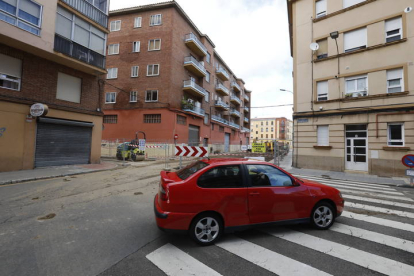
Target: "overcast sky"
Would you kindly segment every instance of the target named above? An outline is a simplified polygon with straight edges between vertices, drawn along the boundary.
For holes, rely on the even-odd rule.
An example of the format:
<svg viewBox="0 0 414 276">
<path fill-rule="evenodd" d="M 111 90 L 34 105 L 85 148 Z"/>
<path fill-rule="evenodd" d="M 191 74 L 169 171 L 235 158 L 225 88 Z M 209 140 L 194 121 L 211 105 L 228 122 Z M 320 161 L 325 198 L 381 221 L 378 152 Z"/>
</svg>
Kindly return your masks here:
<svg viewBox="0 0 414 276">
<path fill-rule="evenodd" d="M 292 93 L 279 91 L 281 88 L 292 91 L 292 60 L 290 54 L 286 1 L 282 0 L 176 0 L 189 16 L 199 29 L 210 37 L 216 46 L 216 50 L 226 63 L 237 76 L 245 81 L 247 89 L 252 90 L 252 107 L 258 107 L 293 103 Z M 274 108 L 252 108 L 252 118 L 259 117 L 283 117 L 292 118 L 292 106 Z M 148 4 L 158 3 L 164 1 L 144 0 L 111 0 L 110 5 L 111 10 Z"/>
</svg>

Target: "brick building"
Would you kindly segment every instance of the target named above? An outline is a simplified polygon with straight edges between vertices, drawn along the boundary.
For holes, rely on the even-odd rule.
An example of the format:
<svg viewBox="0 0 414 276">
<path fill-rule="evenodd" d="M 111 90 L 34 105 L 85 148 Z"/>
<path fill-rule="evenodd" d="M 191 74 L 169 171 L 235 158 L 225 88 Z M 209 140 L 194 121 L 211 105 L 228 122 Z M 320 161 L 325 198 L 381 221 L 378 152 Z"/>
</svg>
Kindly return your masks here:
<svg viewBox="0 0 414 276">
<path fill-rule="evenodd" d="M 0 1 L 0 153 L 0 171 L 9 171 L 48 166 L 100 162 L 100 146 L 102 131 L 101 93 L 103 88 L 98 76 L 105 74 L 105 47 L 106 43 L 109 0 L 36 0 L 20 0 L 18 1 Z M 46 108 L 48 111 L 37 117 L 31 117 L 31 107 L 38 102 L 40 109 Z"/>
<path fill-rule="evenodd" d="M 108 39 L 108 54 L 107 67 L 108 73 L 105 87 L 104 108 L 104 124 L 103 139 L 133 138 L 136 131 L 145 131 L 148 140 L 164 141 L 173 143 L 174 134 L 178 135 L 177 143 L 210 146 L 214 150 L 221 145 L 218 150 L 226 151 L 235 150 L 249 143 L 250 115 L 250 92 L 244 86 L 244 81 L 235 75 L 214 49 L 214 45 L 207 35 L 202 34 L 178 4 L 175 1 L 118 10 L 109 12 L 110 32 Z"/>
<path fill-rule="evenodd" d="M 271 142 L 277 140 L 282 143 L 287 145 L 292 146 L 292 131 L 293 133 L 292 121 L 284 117 L 279 118 L 255 118 L 251 120 L 251 139 L 259 143 L 264 142 Z"/>
</svg>

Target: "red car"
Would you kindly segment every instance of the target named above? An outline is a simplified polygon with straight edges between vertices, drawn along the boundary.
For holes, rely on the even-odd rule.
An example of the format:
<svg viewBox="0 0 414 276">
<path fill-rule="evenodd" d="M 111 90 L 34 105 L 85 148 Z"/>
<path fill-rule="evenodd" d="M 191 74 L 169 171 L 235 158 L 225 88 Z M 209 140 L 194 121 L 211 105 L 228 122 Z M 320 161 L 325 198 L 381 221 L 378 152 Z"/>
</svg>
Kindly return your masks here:
<svg viewBox="0 0 414 276">
<path fill-rule="evenodd" d="M 344 201 L 340 192 L 335 188 L 311 181 L 295 177 L 275 165 L 265 162 L 242 159 L 212 159 L 197 161 L 176 172 L 170 172 L 162 171 L 159 192 L 155 197 L 154 204 L 154 210 L 158 227 L 164 230 L 181 231 L 188 231 L 191 237 L 199 244 L 208 245 L 218 240 L 224 231 L 229 232 L 266 224 L 286 224 L 311 223 L 316 229 L 328 229 L 334 222 L 335 218 L 341 215 L 344 207 Z"/>
</svg>

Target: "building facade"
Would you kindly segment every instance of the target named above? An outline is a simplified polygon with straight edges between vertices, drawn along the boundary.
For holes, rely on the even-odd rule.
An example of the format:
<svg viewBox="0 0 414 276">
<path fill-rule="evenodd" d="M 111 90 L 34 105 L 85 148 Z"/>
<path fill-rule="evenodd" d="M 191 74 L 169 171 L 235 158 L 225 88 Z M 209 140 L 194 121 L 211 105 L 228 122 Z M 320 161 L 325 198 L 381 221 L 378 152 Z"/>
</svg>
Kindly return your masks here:
<svg viewBox="0 0 414 276">
<path fill-rule="evenodd" d="M 284 117 L 278 118 L 255 118 L 251 120 L 251 137 L 252 141 L 259 143 L 268 143 L 277 140 L 285 145 L 292 146 L 292 133 L 293 129 L 292 125 L 292 121 Z"/>
<path fill-rule="evenodd" d="M 101 112 L 100 99 L 103 88 L 98 76 L 105 74 L 105 46 L 106 42 L 109 0 L 21 0 L 0 1 L 0 150 L 2 154 L 0 158 L 0 171 L 10 171 L 49 166 L 73 164 L 99 163 L 103 113 Z M 33 112 L 46 109 L 35 117 Z M 30 108 L 38 102 L 36 110 Z"/>
<path fill-rule="evenodd" d="M 294 73 L 294 148 L 293 163 L 295 167 L 340 171 L 352 171 L 373 174 L 381 176 L 404 176 L 406 168 L 401 164 L 401 159 L 404 155 L 413 153 L 414 141 L 414 76 L 414 12 L 412 12 L 413 1 L 409 0 L 394 1 L 390 0 L 318 0 L 287 0 Z"/>
<path fill-rule="evenodd" d="M 250 117 L 250 98 L 251 92 L 244 88 L 245 82 L 235 75 L 214 49 L 214 45 L 207 35 L 201 33 L 191 20 L 175 1 L 110 11 L 110 33 L 108 39 L 108 56 L 107 65 L 108 73 L 106 81 L 104 103 L 104 123 L 103 140 L 123 138 L 132 139 L 137 131 L 144 131 L 149 141 L 209 146 L 212 150 L 231 151 L 249 143 Z M 178 139 L 174 140 L 174 135 L 178 135 Z"/>
</svg>

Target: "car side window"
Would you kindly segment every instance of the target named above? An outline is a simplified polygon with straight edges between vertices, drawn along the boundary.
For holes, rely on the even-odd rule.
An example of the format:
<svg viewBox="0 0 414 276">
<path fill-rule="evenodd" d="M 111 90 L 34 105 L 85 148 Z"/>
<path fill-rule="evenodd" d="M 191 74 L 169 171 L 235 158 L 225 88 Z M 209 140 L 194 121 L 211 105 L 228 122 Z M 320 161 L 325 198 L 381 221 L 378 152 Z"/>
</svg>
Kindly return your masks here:
<svg viewBox="0 0 414 276">
<path fill-rule="evenodd" d="M 198 179 L 197 183 L 199 187 L 206 188 L 235 188 L 242 187 L 242 184 L 240 166 L 221 166 L 213 168 L 201 175 Z"/>
<path fill-rule="evenodd" d="M 274 187 L 289 186 L 293 186 L 292 179 L 287 175 L 278 169 L 272 166 L 264 165 L 247 165 L 249 175 L 253 187 L 257 187 L 270 186 Z"/>
</svg>

